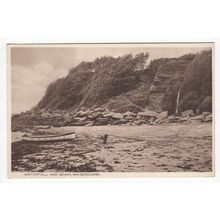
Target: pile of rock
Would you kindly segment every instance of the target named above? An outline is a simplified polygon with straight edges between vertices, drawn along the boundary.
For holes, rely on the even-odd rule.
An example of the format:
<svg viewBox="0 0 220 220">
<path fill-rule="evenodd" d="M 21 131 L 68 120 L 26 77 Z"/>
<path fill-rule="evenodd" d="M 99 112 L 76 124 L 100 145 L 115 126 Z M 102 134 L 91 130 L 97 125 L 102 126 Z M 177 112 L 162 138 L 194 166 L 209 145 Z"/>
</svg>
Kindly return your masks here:
<svg viewBox="0 0 220 220">
<path fill-rule="evenodd" d="M 128 111 L 124 113 L 118 113 L 107 110 L 100 108 L 98 108 L 94 110 L 81 111 L 77 112 L 74 116 L 68 117 L 67 118 L 64 124 L 66 126 L 76 126 L 91 125 L 89 126 L 96 125 L 134 125 L 149 124 L 157 120 L 158 122 L 163 120 L 167 118 L 168 114 L 168 112 L 156 113 L 158 112 L 151 111 L 147 111 L 136 113 L 129 111 Z"/>
<path fill-rule="evenodd" d="M 173 115 L 168 116 L 168 112 L 164 111 L 159 113 L 154 111 L 144 110 L 146 111 L 136 113 L 129 111 L 123 113 L 119 113 L 113 112 L 107 109 L 97 108 L 93 110 L 88 110 L 80 111 L 75 114 L 61 114 L 57 115 L 51 114 L 47 115 L 37 114 L 23 114 L 12 117 L 12 131 L 24 131 L 35 127 L 40 125 L 42 126 L 46 126 L 48 125 L 57 127 L 68 126 L 81 126 L 114 125 L 136 125 L 149 124 L 151 125 L 165 123 L 189 123 L 208 122 L 212 122 L 212 114 L 209 112 L 204 112 L 199 115 L 195 115 L 195 113 L 191 110 L 184 111 L 181 116 Z"/>
<path fill-rule="evenodd" d="M 209 112 L 203 112 L 202 114 L 195 116 L 189 118 L 190 122 L 212 122 L 212 114 Z"/>
<path fill-rule="evenodd" d="M 181 123 L 187 123 L 204 122 L 212 122 L 212 114 L 209 112 L 203 112 L 203 113 L 199 115 L 195 115 L 195 113 L 191 110 L 187 110 L 183 112 L 181 117 L 179 116 L 172 115 L 167 118 L 167 121 L 170 123 L 176 122 Z"/>
<path fill-rule="evenodd" d="M 64 123 L 64 126 L 81 126 L 88 125 L 86 126 L 99 125 L 136 125 L 147 124 L 154 125 L 152 124 L 171 123 L 180 123 L 203 122 L 212 122 L 212 115 L 208 112 L 204 112 L 200 115 L 195 115 L 195 113 L 191 110 L 184 111 L 181 116 L 172 115 L 168 116 L 168 112 L 164 111 L 159 113 L 158 112 L 146 110 L 146 111 L 136 113 L 128 111 L 124 113 L 118 113 L 107 110 L 100 108 L 94 110 L 80 111 L 73 116 L 67 118 Z"/>
</svg>

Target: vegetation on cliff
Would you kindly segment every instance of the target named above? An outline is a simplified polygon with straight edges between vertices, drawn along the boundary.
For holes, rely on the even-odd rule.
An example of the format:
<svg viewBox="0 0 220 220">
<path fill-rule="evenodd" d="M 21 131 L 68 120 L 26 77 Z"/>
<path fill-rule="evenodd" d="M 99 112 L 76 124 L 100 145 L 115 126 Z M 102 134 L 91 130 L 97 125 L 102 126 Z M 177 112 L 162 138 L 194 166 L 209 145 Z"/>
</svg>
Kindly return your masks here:
<svg viewBox="0 0 220 220">
<path fill-rule="evenodd" d="M 104 57 L 98 58 L 93 62 L 82 62 L 77 66 L 71 69 L 68 76 L 66 78 L 60 79 L 50 85 L 47 90 L 45 95 L 38 105 L 36 109 L 43 109 L 47 111 L 60 110 L 67 110 L 69 111 L 77 109 L 83 106 L 92 108 L 90 107 L 104 105 L 119 95 L 123 95 L 129 91 L 138 88 L 142 80 L 141 76 L 145 74 L 145 67 L 148 57 L 148 53 L 142 53 L 135 56 L 129 54 L 122 57 L 115 58 L 111 57 Z"/>
<path fill-rule="evenodd" d="M 212 111 L 212 52 L 210 51 L 204 51 L 200 54 L 196 55 L 192 62 L 189 64 L 185 72 L 184 77 L 184 81 L 181 101 L 180 102 L 180 106 L 182 110 L 191 109 L 195 111 L 198 109 L 202 112 L 203 111 Z"/>
<path fill-rule="evenodd" d="M 82 62 L 78 65 L 70 70 L 68 76 L 58 80 L 49 85 L 43 98 L 34 109 L 35 111 L 54 112 L 58 111 L 65 112 L 76 112 L 83 108 L 93 109 L 98 107 L 107 108 L 116 112 L 122 112 L 131 111 L 136 112 L 143 111 L 145 107 L 158 112 L 163 111 L 167 111 L 171 114 L 175 113 L 178 92 L 180 96 L 179 112 L 189 109 L 204 111 L 212 111 L 212 66 L 211 51 L 204 51 L 198 54 L 187 54 L 177 58 L 165 58 L 152 60 L 147 67 L 149 53 L 143 53 L 134 56 L 130 54 L 120 57 L 115 58 L 106 56 L 96 59 L 92 62 Z"/>
</svg>

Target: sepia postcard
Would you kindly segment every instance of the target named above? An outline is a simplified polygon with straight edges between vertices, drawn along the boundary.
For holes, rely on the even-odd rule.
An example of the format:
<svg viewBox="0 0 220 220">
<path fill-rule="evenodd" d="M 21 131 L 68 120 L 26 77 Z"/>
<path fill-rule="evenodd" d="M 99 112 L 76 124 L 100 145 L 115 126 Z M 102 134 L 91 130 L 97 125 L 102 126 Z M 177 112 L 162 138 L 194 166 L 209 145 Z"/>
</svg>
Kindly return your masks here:
<svg viewBox="0 0 220 220">
<path fill-rule="evenodd" d="M 112 177 L 210 177 L 214 176 L 215 159 L 214 144 L 214 108 L 213 104 L 214 96 L 214 43 L 113 43 L 97 44 L 8 44 L 7 49 L 8 101 L 8 178 L 55 178 Z"/>
</svg>

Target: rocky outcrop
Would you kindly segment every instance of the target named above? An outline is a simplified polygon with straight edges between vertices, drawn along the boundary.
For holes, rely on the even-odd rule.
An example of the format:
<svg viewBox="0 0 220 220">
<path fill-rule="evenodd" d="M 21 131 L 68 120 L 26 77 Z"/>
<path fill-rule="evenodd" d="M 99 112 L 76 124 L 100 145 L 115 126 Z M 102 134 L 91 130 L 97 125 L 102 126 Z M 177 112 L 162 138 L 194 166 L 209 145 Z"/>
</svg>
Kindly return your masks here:
<svg viewBox="0 0 220 220">
<path fill-rule="evenodd" d="M 166 111 L 158 113 L 158 112 L 146 110 L 147 111 L 135 113 L 128 111 L 124 113 L 119 113 L 113 112 L 107 109 L 97 108 L 93 110 L 88 109 L 84 111 L 80 111 L 74 114 L 56 114 L 56 116 L 49 114 L 36 114 L 32 113 L 16 115 L 12 118 L 12 131 L 28 131 L 31 129 L 45 129 L 49 126 L 61 127 L 64 126 L 89 126 L 112 125 L 137 125 L 148 124 L 150 125 L 166 123 L 184 123 L 207 122 L 212 122 L 212 114 L 208 112 L 203 112 L 202 114 L 194 116 L 189 113 L 187 118 L 183 113 L 182 117 L 174 115 L 168 116 L 168 112 Z"/>
<path fill-rule="evenodd" d="M 211 115 L 206 115 L 206 116 L 203 120 L 203 122 L 212 122 L 212 115 L 210 114 Z"/>
<path fill-rule="evenodd" d="M 184 74 L 185 70 L 190 62 L 192 61 L 190 60 L 186 60 L 177 59 L 173 60 L 172 60 L 165 64 L 160 68 L 156 74 L 155 78 L 152 85 L 150 89 L 150 93 L 149 98 L 148 107 L 154 110 L 159 111 L 163 111 L 165 110 L 170 112 L 168 113 L 174 113 L 176 102 L 177 95 L 179 87 L 183 84 Z"/>
<path fill-rule="evenodd" d="M 98 107 L 107 108 L 116 113 L 122 113 L 129 111 L 137 113 L 143 111 L 146 107 L 150 110 L 157 112 L 168 111 L 168 115 L 175 114 L 177 97 L 179 93 L 179 113 L 192 108 L 195 113 L 198 111 L 212 111 L 212 62 L 211 51 L 205 51 L 196 55 L 192 54 L 188 54 L 178 58 L 164 58 L 151 61 L 147 68 L 145 64 L 149 54 L 140 54 L 135 56 L 127 55 L 118 58 L 108 57 L 104 57 L 98 58 L 92 62 L 83 62 L 69 71 L 69 75 L 50 84 L 43 98 L 34 109 L 34 111 L 41 111 L 53 113 L 56 111 L 71 112 L 75 113 L 84 108 L 94 109 Z"/>
<path fill-rule="evenodd" d="M 194 110 L 187 110 L 182 113 L 182 117 L 187 117 L 194 116 L 195 115 L 193 111 Z"/>
<path fill-rule="evenodd" d="M 158 118 L 159 116 L 159 114 L 157 112 L 153 111 L 145 111 L 143 112 L 139 112 L 138 115 L 145 118 L 149 118 L 153 117 L 154 118 Z"/>
<path fill-rule="evenodd" d="M 172 59 L 166 63 L 162 65 L 156 73 L 153 83 L 150 89 L 150 93 L 148 103 L 148 107 L 155 111 L 168 111 L 170 115 L 176 112 L 178 93 L 179 95 L 179 101 L 178 112 L 182 112 L 186 110 L 191 109 L 195 112 L 212 111 L 212 56 L 211 51 L 204 51 L 199 54 L 195 55 L 187 55 L 176 59 Z"/>
<path fill-rule="evenodd" d="M 166 119 L 168 116 L 168 111 L 163 111 L 165 112 L 161 112 L 159 115 L 159 119 L 162 120 Z"/>
</svg>

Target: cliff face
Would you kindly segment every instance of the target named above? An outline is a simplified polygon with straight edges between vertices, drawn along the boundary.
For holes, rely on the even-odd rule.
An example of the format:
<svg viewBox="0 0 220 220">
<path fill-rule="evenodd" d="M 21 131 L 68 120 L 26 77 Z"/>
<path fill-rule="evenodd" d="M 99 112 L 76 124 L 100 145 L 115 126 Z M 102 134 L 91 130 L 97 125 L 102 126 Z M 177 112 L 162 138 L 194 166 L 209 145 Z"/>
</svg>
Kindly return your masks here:
<svg viewBox="0 0 220 220">
<path fill-rule="evenodd" d="M 115 58 L 111 57 L 106 57 L 98 58 L 93 62 L 82 62 L 76 67 L 70 70 L 69 74 L 66 78 L 58 80 L 50 85 L 47 90 L 45 95 L 35 109 L 49 111 L 59 110 L 64 111 L 75 111 L 82 107 L 90 108 L 94 108 L 98 106 L 108 107 L 117 111 L 125 111 L 128 109 L 138 111 L 144 106 L 147 99 L 147 94 L 145 95 L 146 90 L 144 88 L 150 86 L 154 77 L 154 74 L 149 74 L 147 70 L 144 67 L 148 57 L 148 54 L 139 54 L 134 57 L 131 55 Z M 115 106 L 116 99 L 117 101 Z"/>
<path fill-rule="evenodd" d="M 109 57 L 98 58 L 92 62 L 83 62 L 69 71 L 69 75 L 66 78 L 60 79 L 49 85 L 44 97 L 34 109 L 49 112 L 60 111 L 67 112 L 76 111 L 83 107 L 88 108 L 104 107 L 117 112 L 122 112 L 131 111 L 138 112 L 144 110 L 146 107 L 152 110 L 159 111 L 167 110 L 171 114 L 175 112 L 177 96 L 178 91 L 180 94 L 180 111 L 187 109 L 191 109 L 195 110 L 198 108 L 205 111 L 211 111 L 212 101 L 212 84 L 211 51 L 206 51 L 196 55 L 189 54 L 173 59 L 164 58 L 151 61 L 149 66 L 145 68 L 146 62 L 148 58 L 148 54 L 139 54 L 135 56 L 129 55 L 117 58 Z"/>
<path fill-rule="evenodd" d="M 178 92 L 180 96 L 179 101 L 180 99 L 179 112 L 189 109 L 203 111 L 212 111 L 212 66 L 211 51 L 205 51 L 201 53 L 196 55 L 189 54 L 181 57 L 177 59 L 170 60 L 159 69 L 156 74 L 152 85 L 150 89 L 150 93 L 148 103 L 148 107 L 154 110 L 159 111 L 166 110 L 171 114 L 175 113 L 176 108 L 176 104 Z"/>
<path fill-rule="evenodd" d="M 156 74 L 154 80 L 150 89 L 150 92 L 148 106 L 150 108 L 153 110 L 160 111 L 166 110 L 170 113 L 174 113 L 174 112 L 176 105 L 176 100 L 178 91 L 181 86 L 182 86 L 184 77 L 185 71 L 190 62 L 192 62 L 193 56 L 191 56 L 187 59 L 182 58 L 170 60 L 162 66 L 159 69 Z"/>
</svg>

